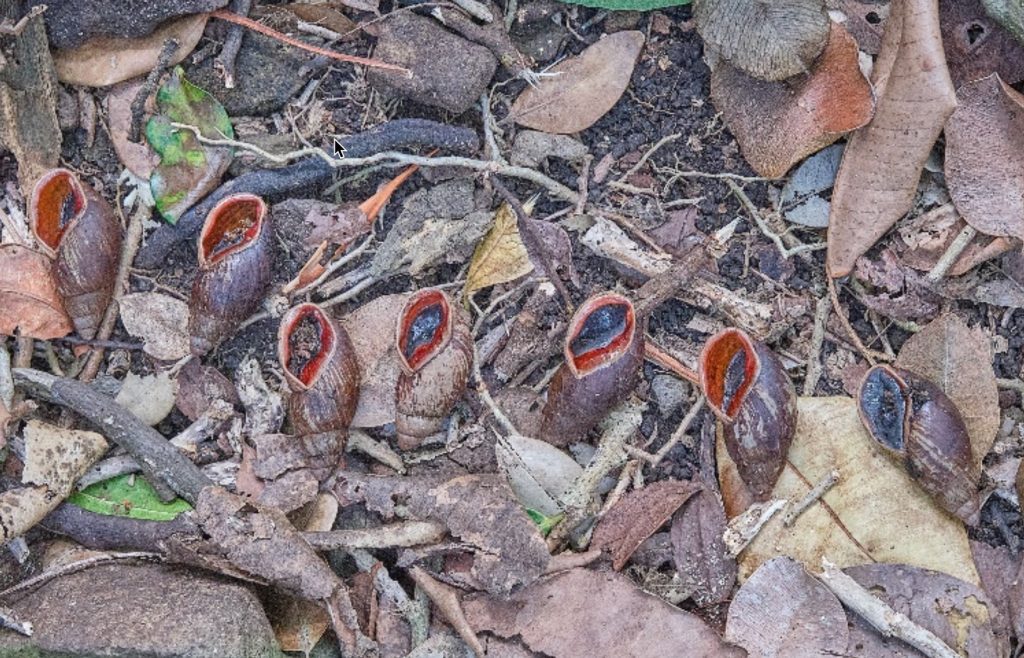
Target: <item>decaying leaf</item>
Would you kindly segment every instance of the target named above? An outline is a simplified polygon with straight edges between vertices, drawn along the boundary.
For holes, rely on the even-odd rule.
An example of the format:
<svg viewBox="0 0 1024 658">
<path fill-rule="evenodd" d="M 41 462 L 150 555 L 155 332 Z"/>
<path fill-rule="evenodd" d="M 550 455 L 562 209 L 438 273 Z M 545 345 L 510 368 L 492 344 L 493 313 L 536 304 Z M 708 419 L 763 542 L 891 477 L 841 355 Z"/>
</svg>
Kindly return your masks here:
<svg viewBox="0 0 1024 658">
<path fill-rule="evenodd" d="M 897 248 L 900 252 L 900 260 L 910 267 L 922 271 L 931 271 L 967 224 L 960 217 L 952 203 L 946 203 L 899 224 Z M 1013 248 L 1017 240 L 1001 237 L 992 237 L 978 232 L 948 271 L 949 276 L 961 276 L 981 263 L 999 256 Z"/>
<path fill-rule="evenodd" d="M 1007 84 L 1015 84 L 1024 78 L 1024 42 L 1019 42 L 985 12 L 982 0 L 939 0 L 940 20 L 946 56 L 954 86 L 958 89 L 964 84 L 997 72 Z"/>
<path fill-rule="evenodd" d="M 0 308 L 4 309 L 0 316 L 0 335 L 13 335 L 17 332 L 22 335 L 45 340 L 64 336 L 72 332 L 73 328 L 64 308 L 63 300 L 57 290 L 53 274 L 53 261 L 41 253 L 16 244 L 2 244 L 0 248 Z"/>
<path fill-rule="evenodd" d="M 825 47 L 829 32 L 829 21 L 823 0 L 788 0 L 784 2 L 765 2 L 761 0 L 694 0 L 693 13 L 697 28 L 707 47 L 736 67 L 759 79 L 777 81 L 809 71 L 814 61 Z"/>
<path fill-rule="evenodd" d="M 980 328 L 970 329 L 956 314 L 948 313 L 934 320 L 905 342 L 896 361 L 896 365 L 916 373 L 930 380 L 942 389 L 958 407 L 971 439 L 974 460 L 979 467 L 995 440 L 1000 423 L 999 395 L 992 363 L 993 358 L 990 337 Z"/>
<path fill-rule="evenodd" d="M 164 419 L 174 406 L 177 392 L 177 381 L 166 372 L 159 372 L 149 375 L 142 376 L 129 372 L 126 376 L 121 388 L 114 400 L 120 405 L 128 410 L 148 425 L 154 426 Z"/>
<path fill-rule="evenodd" d="M 807 75 L 776 82 L 759 80 L 724 62 L 717 63 L 712 74 L 711 98 L 739 143 L 745 158 L 759 175 L 771 178 L 781 177 L 796 163 L 833 142 L 844 134 L 863 126 L 871 119 L 874 103 L 871 87 L 859 68 L 857 43 L 842 26 L 833 22 L 829 35 L 828 44 Z"/>
<path fill-rule="evenodd" d="M 644 43 L 644 34 L 638 31 L 621 31 L 604 37 L 577 56 L 564 61 L 550 69 L 551 77 L 546 77 L 535 87 L 527 87 L 516 100 L 509 115 L 516 123 L 539 131 L 564 134 L 578 132 L 591 126 L 611 109 L 625 91 Z"/>
<path fill-rule="evenodd" d="M 957 96 L 959 104 L 946 126 L 946 149 L 945 172 L 952 200 L 966 222 L 979 231 L 988 235 L 1024 238 L 1024 196 L 1020 193 L 1024 186 L 1024 97 L 994 75 L 966 84 L 959 89 Z"/>
<path fill-rule="evenodd" d="M 1012 587 L 1022 564 L 1021 556 L 1014 553 L 1008 546 L 992 546 L 981 541 L 971 540 L 971 545 L 974 562 L 980 577 L 982 589 L 997 608 L 1004 622 L 1010 624 L 1012 619 L 1011 602 Z"/>
<path fill-rule="evenodd" d="M 509 435 L 504 443 L 498 443 L 495 447 L 496 458 L 512 489 L 523 506 L 549 516 L 556 516 L 561 510 L 558 502 L 582 471 L 582 467 L 569 455 L 548 442 L 521 436 Z"/>
<path fill-rule="evenodd" d="M 470 262 L 463 292 L 465 296 L 480 289 L 514 280 L 529 273 L 534 269 L 519 233 L 517 216 L 509 204 L 505 201 L 496 211 L 493 224 L 477 247 Z"/>
<path fill-rule="evenodd" d="M 700 490 L 700 485 L 687 481 L 662 480 L 647 485 L 643 489 L 635 490 L 624 496 L 604 515 L 594 532 L 590 548 L 608 550 L 612 556 L 614 569 L 622 570 L 629 558 L 642 542 L 653 534 L 692 496 Z"/>
<path fill-rule="evenodd" d="M 736 558 L 729 554 L 723 538 L 727 525 L 723 504 L 715 491 L 704 486 L 675 513 L 671 529 L 671 539 L 674 561 L 679 576 L 694 602 L 702 607 L 725 602 L 731 597 L 737 576 Z"/>
<path fill-rule="evenodd" d="M 816 568 L 824 555 L 838 565 L 847 566 L 873 561 L 905 563 L 945 572 L 972 583 L 978 582 L 963 522 L 940 509 L 903 468 L 874 447 L 859 418 L 855 400 L 844 397 L 800 398 L 797 431 L 788 455 L 788 460 L 771 497 L 798 501 L 833 468 L 841 474 L 837 484 L 786 528 L 779 514 L 769 521 L 739 559 L 741 579 L 750 575 L 760 564 L 774 557 L 786 555 Z M 728 515 L 734 516 L 742 511 L 736 493 L 742 484 L 723 442 L 719 441 L 717 455 L 723 497 Z"/>
<path fill-rule="evenodd" d="M 164 294 L 152 292 L 126 294 L 119 300 L 120 318 L 129 334 L 144 341 L 144 351 L 157 359 L 170 361 L 180 359 L 190 353 L 187 325 L 189 313 L 187 303 Z"/>
<path fill-rule="evenodd" d="M 885 247 L 877 260 L 863 256 L 858 259 L 854 271 L 857 278 L 866 283 L 869 290 L 860 296 L 861 301 L 870 309 L 875 311 L 886 317 L 904 321 L 911 320 L 930 319 L 939 312 L 941 298 L 930 288 L 923 275 L 903 264 L 891 249 Z"/>
<path fill-rule="evenodd" d="M 1015 0 L 981 0 L 986 12 L 995 19 L 1020 42 L 1024 45 L 1024 6 Z"/>
<path fill-rule="evenodd" d="M 104 101 L 111 141 L 121 163 L 140 179 L 147 180 L 159 162 L 159 158 L 146 142 L 133 142 L 129 140 L 132 119 L 131 106 L 143 84 L 143 80 L 133 80 L 114 85 L 107 94 Z M 155 107 L 146 106 L 146 111 L 151 114 Z"/>
<path fill-rule="evenodd" d="M 866 251 L 912 207 L 922 168 L 947 119 L 956 107 L 956 98 L 945 60 L 934 0 L 894 0 L 886 26 L 882 47 L 872 77 L 876 95 L 876 110 L 872 121 L 850 137 L 834 187 L 829 223 L 827 266 L 832 277 L 849 275 L 857 258 Z"/>
<path fill-rule="evenodd" d="M 786 658 L 799 655 L 844 655 L 848 641 L 847 616 L 840 601 L 822 584 L 807 573 L 801 564 L 787 557 L 778 557 L 765 562 L 750 577 L 738 591 L 730 604 L 725 636 L 727 640 L 747 649 L 750 658 Z M 865 655 L 861 650 L 849 655 Z"/>
<path fill-rule="evenodd" d="M 722 641 L 718 634 L 697 617 L 641 590 L 623 574 L 582 569 L 573 569 L 541 581 L 512 595 L 508 600 L 480 595 L 465 597 L 464 604 L 466 616 L 475 631 L 485 630 L 506 638 L 518 635 L 531 650 L 553 658 L 621 658 L 625 656 L 686 656 L 714 658 L 741 658 L 745 652 Z"/>
<path fill-rule="evenodd" d="M 393 422 L 395 418 L 395 391 L 400 371 L 400 363 L 394 345 L 394 328 L 409 295 L 405 294 L 381 295 L 340 319 L 354 347 L 361 375 L 359 400 L 354 418 L 351 426 L 357 428 L 374 427 Z"/>
<path fill-rule="evenodd" d="M 207 410 L 214 401 L 222 400 L 237 406 L 241 404 L 234 384 L 219 371 L 211 366 L 204 366 L 195 360 L 191 360 L 178 372 L 177 383 L 176 407 L 190 420 L 194 421 Z"/>
</svg>

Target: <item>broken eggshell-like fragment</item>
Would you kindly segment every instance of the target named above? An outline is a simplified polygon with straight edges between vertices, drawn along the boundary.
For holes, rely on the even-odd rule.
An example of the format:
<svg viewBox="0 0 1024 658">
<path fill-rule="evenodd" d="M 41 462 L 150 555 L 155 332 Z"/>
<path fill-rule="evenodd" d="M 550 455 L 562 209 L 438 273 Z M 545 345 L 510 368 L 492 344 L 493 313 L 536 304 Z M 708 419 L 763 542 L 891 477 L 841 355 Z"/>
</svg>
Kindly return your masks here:
<svg viewBox="0 0 1024 658">
<path fill-rule="evenodd" d="M 978 492 L 979 472 L 975 464 L 969 435 L 962 417 L 954 402 L 935 384 L 912 372 L 884 365 L 877 365 L 868 370 L 858 390 L 858 409 L 861 420 L 876 445 L 903 465 L 912 478 L 944 509 L 970 524 L 977 521 L 982 500 Z"/>
<path fill-rule="evenodd" d="M 258 309 L 265 296 L 271 280 L 271 247 L 272 233 L 267 206 L 260 197 L 250 194 L 235 194 L 222 199 L 208 214 L 198 240 L 198 271 L 192 289 L 188 328 L 192 353 L 201 357 L 235 332 L 240 324 Z"/>
<path fill-rule="evenodd" d="M 757 502 L 767 500 L 786 462 L 786 457 L 796 429 L 797 411 L 797 397 L 795 389 L 778 357 L 763 342 L 752 340 L 743 330 L 728 328 L 713 336 L 706 342 L 699 361 L 700 381 L 709 406 L 722 423 L 722 433 L 727 450 L 735 463 L 741 477 Z"/>
<path fill-rule="evenodd" d="M 616 293 L 604 293 L 589 298 L 575 313 L 568 326 L 563 351 L 566 361 L 556 372 L 550 384 L 539 431 L 540 438 L 557 446 L 564 446 L 583 439 L 615 406 L 625 400 L 639 382 L 644 349 L 644 332 L 638 322 L 632 301 Z"/>
<path fill-rule="evenodd" d="M 111 206 L 91 188 L 82 184 L 74 173 L 66 169 L 54 169 L 43 175 L 36 183 L 29 201 L 29 218 L 32 231 L 45 251 L 54 258 L 54 274 L 65 308 L 79 336 L 86 339 L 94 338 L 113 295 L 123 239 L 121 226 Z"/>
<path fill-rule="evenodd" d="M 282 318 L 278 334 L 278 356 L 280 365 L 291 394 L 288 407 L 293 433 L 301 435 L 329 432 L 337 432 L 343 438 L 354 416 L 359 394 L 360 374 L 353 346 L 346 331 L 320 307 L 311 303 L 304 303 L 290 309 Z"/>
<path fill-rule="evenodd" d="M 415 449 L 426 438 L 440 431 L 446 418 L 465 392 L 473 356 L 473 345 L 468 320 L 460 309 L 454 306 L 443 290 L 431 288 L 419 291 L 408 299 L 399 317 L 396 329 L 396 344 L 401 370 L 396 388 L 396 433 L 399 447 L 404 450 Z"/>
</svg>

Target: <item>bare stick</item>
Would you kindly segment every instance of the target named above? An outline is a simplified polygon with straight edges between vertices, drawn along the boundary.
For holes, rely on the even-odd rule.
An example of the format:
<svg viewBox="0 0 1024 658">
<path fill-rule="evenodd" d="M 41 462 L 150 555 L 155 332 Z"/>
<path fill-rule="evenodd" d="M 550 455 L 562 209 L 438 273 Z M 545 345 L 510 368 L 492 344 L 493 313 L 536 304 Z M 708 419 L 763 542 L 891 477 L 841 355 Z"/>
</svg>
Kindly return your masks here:
<svg viewBox="0 0 1024 658">
<path fill-rule="evenodd" d="M 781 236 L 773 231 L 761 216 L 757 209 L 741 187 L 729 177 L 724 180 L 734 195 L 738 198 L 761 232 L 774 243 L 784 259 L 788 259 L 792 256 L 806 252 L 819 250 L 827 248 L 826 243 L 812 244 L 798 244 L 790 248 L 785 245 Z"/>
<path fill-rule="evenodd" d="M 34 588 L 56 578 L 75 573 L 102 564 L 118 561 L 154 561 L 159 562 L 163 561 L 163 556 L 157 553 L 145 552 L 126 552 L 124 553 L 112 553 L 99 555 L 72 562 L 53 569 L 48 570 L 0 592 L 0 598 L 4 598 L 19 592 Z"/>
<path fill-rule="evenodd" d="M 645 152 L 639 160 L 615 181 L 609 182 L 609 187 L 623 187 L 623 185 L 628 178 L 641 169 L 651 156 L 658 150 L 665 145 L 673 142 L 681 138 L 682 133 L 675 133 L 662 138 L 653 146 Z"/>
<path fill-rule="evenodd" d="M 786 501 L 782 499 L 774 499 L 761 503 L 754 503 L 742 513 L 730 520 L 728 526 L 723 534 L 723 539 L 730 556 L 735 558 L 750 544 L 772 517 L 785 507 Z"/>
<path fill-rule="evenodd" d="M 676 375 L 681 379 L 691 383 L 699 387 L 700 383 L 698 375 L 694 370 L 688 367 L 658 345 L 649 337 L 645 337 L 644 348 L 644 355 L 646 359 L 668 371 Z"/>
<path fill-rule="evenodd" d="M 832 278 L 830 273 L 826 272 L 826 276 L 828 281 L 829 294 L 838 319 L 843 326 L 849 338 L 860 353 L 868 362 L 870 366 L 874 366 L 876 363 L 874 356 L 864 344 L 859 336 L 853 328 L 845 314 L 840 302 L 834 279 Z"/>
<path fill-rule="evenodd" d="M 486 651 L 465 616 L 460 599 L 455 589 L 438 581 L 422 568 L 414 565 L 407 571 L 417 584 L 428 596 L 446 620 L 473 651 L 478 658 L 484 658 Z"/>
<path fill-rule="evenodd" d="M 787 527 L 792 526 L 796 519 L 813 504 L 823 496 L 839 481 L 840 475 L 838 470 L 833 469 L 812 488 L 808 492 L 800 501 L 796 502 L 783 518 L 783 524 Z"/>
<path fill-rule="evenodd" d="M 225 88 L 230 89 L 235 88 L 235 62 L 242 43 L 244 31 L 241 25 L 236 24 L 230 26 L 221 51 L 215 59 L 214 68 L 223 75 Z M 231 10 L 240 17 L 247 17 L 251 9 L 252 0 L 233 0 Z"/>
<path fill-rule="evenodd" d="M 6 628 L 28 637 L 32 636 L 33 632 L 33 626 L 31 622 L 20 620 L 13 611 L 6 607 L 0 606 L 0 627 Z"/>
<path fill-rule="evenodd" d="M 657 466 L 674 447 L 686 436 L 690 427 L 704 406 L 706 401 L 704 395 L 700 394 L 690 408 L 668 441 L 655 453 L 651 454 L 629 445 L 624 446 L 627 452 L 648 462 L 652 468 Z"/>
<path fill-rule="evenodd" d="M 400 456 L 386 444 L 377 441 L 364 432 L 356 429 L 350 429 L 345 451 L 358 451 L 373 458 L 403 475 L 406 471 L 405 464 Z"/>
<path fill-rule="evenodd" d="M 958 235 L 953 240 L 940 259 L 925 277 L 927 281 L 934 284 L 941 280 L 953 266 L 977 234 L 977 230 L 969 225 L 965 225 Z"/>
<path fill-rule="evenodd" d="M 304 539 L 317 550 L 353 549 L 351 548 L 372 549 L 406 547 L 435 543 L 441 540 L 447 532 L 446 527 L 438 523 L 419 521 L 407 521 L 379 527 L 354 530 L 339 530 L 303 533 Z"/>
<path fill-rule="evenodd" d="M 810 342 L 809 352 L 806 363 L 805 376 L 803 386 L 803 395 L 809 396 L 813 394 L 821 375 L 821 365 L 820 358 L 824 340 L 827 321 L 831 305 L 831 301 L 828 296 L 824 296 L 817 302 L 814 320 L 814 326 Z"/>
</svg>

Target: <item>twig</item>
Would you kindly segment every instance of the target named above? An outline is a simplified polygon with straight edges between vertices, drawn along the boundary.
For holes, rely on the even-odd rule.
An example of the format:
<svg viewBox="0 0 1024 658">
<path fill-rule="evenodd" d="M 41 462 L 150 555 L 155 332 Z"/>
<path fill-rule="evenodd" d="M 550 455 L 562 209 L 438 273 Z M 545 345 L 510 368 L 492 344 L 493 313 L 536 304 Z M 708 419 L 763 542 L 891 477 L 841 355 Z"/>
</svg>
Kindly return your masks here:
<svg viewBox="0 0 1024 658">
<path fill-rule="evenodd" d="M 886 637 L 895 637 L 905 642 L 930 658 L 961 658 L 959 654 L 931 632 L 915 623 L 904 614 L 896 611 L 839 569 L 827 559 L 822 557 L 822 572 L 816 576 L 846 607 L 851 609 Z"/>
<path fill-rule="evenodd" d="M 229 26 L 221 51 L 215 59 L 213 66 L 223 77 L 225 88 L 230 89 L 235 88 L 235 62 L 242 43 L 244 31 L 241 25 L 236 24 Z M 252 0 L 232 0 L 231 11 L 241 17 L 247 17 L 251 9 Z"/>
<path fill-rule="evenodd" d="M 796 519 L 813 504 L 824 495 L 839 481 L 840 475 L 838 470 L 833 469 L 812 488 L 807 493 L 801 500 L 796 502 L 783 518 L 783 524 L 787 527 L 792 526 Z"/>
<path fill-rule="evenodd" d="M 616 180 L 608 183 L 608 187 L 621 187 L 630 176 L 639 171 L 652 155 L 658 150 L 665 145 L 673 142 L 681 138 L 682 133 L 676 133 L 664 137 L 644 153 L 639 160 Z"/>
<path fill-rule="evenodd" d="M 700 381 L 698 374 L 692 369 L 688 367 L 659 346 L 654 340 L 649 337 L 645 337 L 644 346 L 644 355 L 646 359 L 668 371 L 676 375 L 681 379 L 699 387 Z"/>
<path fill-rule="evenodd" d="M 547 575 L 571 569 L 584 567 L 599 559 L 603 554 L 602 550 L 595 549 L 580 553 L 563 552 L 557 555 L 553 555 L 548 562 L 545 568 L 544 574 Z"/>
<path fill-rule="evenodd" d="M 804 396 L 812 396 L 819 380 L 821 375 L 821 364 L 820 360 L 829 312 L 831 307 L 831 301 L 828 296 L 824 296 L 817 301 L 814 319 L 814 324 L 806 363 L 805 374 L 802 391 Z"/>
<path fill-rule="evenodd" d="M 746 176 L 727 172 L 713 173 L 694 170 L 681 170 L 666 167 L 664 170 L 670 173 L 676 178 L 701 178 L 738 181 L 743 182 L 762 182 L 771 181 L 772 179 L 754 176 Z"/>
<path fill-rule="evenodd" d="M 399 583 L 392 579 L 388 572 L 373 555 L 363 549 L 353 549 L 348 552 L 360 570 L 370 574 L 373 578 L 375 588 L 383 597 L 387 597 L 406 618 L 409 624 L 414 641 L 418 638 L 426 638 L 428 632 L 429 618 L 414 601 L 409 598 L 404 589 Z"/>
<path fill-rule="evenodd" d="M 28 637 L 32 636 L 33 632 L 33 626 L 31 622 L 20 620 L 12 610 L 0 605 L 0 627 L 6 628 Z"/>
<path fill-rule="evenodd" d="M 426 593 L 445 619 L 456 631 L 463 640 L 474 652 L 477 658 L 484 658 L 486 651 L 466 618 L 459 596 L 453 588 L 440 582 L 419 566 L 413 566 L 407 571 L 421 589 Z"/>
<path fill-rule="evenodd" d="M 0 592 L 0 598 L 5 598 L 17 593 L 34 588 L 51 580 L 87 569 L 99 565 L 117 561 L 151 561 L 162 562 L 164 558 L 161 554 L 149 552 L 126 552 L 122 553 L 111 553 L 94 556 L 66 564 L 56 568 L 45 571 L 31 578 L 25 580 Z"/>
<path fill-rule="evenodd" d="M 925 276 L 926 281 L 933 284 L 941 280 L 955 264 L 961 255 L 977 234 L 977 230 L 969 225 L 965 225 L 964 227 L 951 243 L 937 263 Z"/>
<path fill-rule="evenodd" d="M 113 340 L 87 339 L 81 338 L 77 336 L 66 336 L 53 339 L 53 342 L 65 343 L 72 345 L 82 345 L 94 348 L 113 349 L 119 349 L 135 351 L 141 351 L 145 347 L 143 343 Z"/>
<path fill-rule="evenodd" d="M 375 549 L 417 546 L 439 542 L 446 534 L 447 530 L 444 525 L 426 521 L 404 521 L 404 522 L 373 528 L 316 532 L 306 532 L 302 535 L 314 549 L 322 551 L 341 549 Z"/>
<path fill-rule="evenodd" d="M 624 446 L 627 452 L 648 462 L 652 468 L 656 467 L 665 457 L 684 437 L 704 406 L 707 398 L 700 393 L 670 438 L 656 453 L 651 454 L 628 445 Z"/>
<path fill-rule="evenodd" d="M 730 520 L 728 526 L 723 534 L 723 539 L 726 545 L 730 556 L 735 558 L 750 544 L 772 517 L 785 507 L 787 501 L 782 499 L 775 499 L 762 503 L 755 503 L 749 507 L 744 512 Z"/>
<path fill-rule="evenodd" d="M 492 113 L 490 109 L 490 99 L 488 93 L 482 92 L 480 98 L 481 110 L 485 144 L 488 152 L 484 152 L 492 160 L 505 164 L 506 162 L 497 143 L 495 135 L 495 121 Z"/>
<path fill-rule="evenodd" d="M 788 259 L 793 256 L 805 252 L 821 250 L 827 247 L 827 243 L 811 244 L 799 244 L 791 248 L 786 246 L 781 236 L 773 231 L 761 216 L 756 207 L 738 184 L 729 178 L 724 180 L 734 195 L 738 198 L 761 232 L 774 243 L 784 259 Z"/>
<path fill-rule="evenodd" d="M 593 160 L 593 156 L 588 153 L 583 159 L 580 173 L 578 177 L 578 183 L 577 187 L 579 196 L 576 203 L 574 211 L 576 215 L 580 215 L 584 214 L 585 208 L 589 195 L 589 184 L 590 170 Z"/>
<path fill-rule="evenodd" d="M 141 469 L 136 460 L 131 455 L 119 455 L 101 460 L 93 465 L 76 483 L 75 488 L 80 491 L 95 483 L 102 482 L 123 474 L 139 472 Z"/>
<path fill-rule="evenodd" d="M 142 121 L 145 113 L 145 106 L 148 99 L 156 90 L 160 79 L 169 66 L 172 57 L 179 47 L 179 42 L 173 38 L 169 38 L 164 43 L 154 67 L 147 76 L 132 102 L 130 109 L 131 113 L 131 122 L 129 134 L 129 140 L 133 142 L 140 142 Z"/>
<path fill-rule="evenodd" d="M 402 458 L 386 444 L 375 440 L 364 432 L 356 429 L 350 429 L 345 451 L 357 451 L 372 457 L 400 474 L 405 474 L 406 468 Z"/>
<path fill-rule="evenodd" d="M 845 314 L 838 297 L 835 281 L 827 271 L 826 276 L 828 285 L 830 298 L 837 317 L 856 348 L 869 364 L 872 368 L 876 363 L 874 356 L 865 346 L 859 336 L 853 328 Z"/>
</svg>

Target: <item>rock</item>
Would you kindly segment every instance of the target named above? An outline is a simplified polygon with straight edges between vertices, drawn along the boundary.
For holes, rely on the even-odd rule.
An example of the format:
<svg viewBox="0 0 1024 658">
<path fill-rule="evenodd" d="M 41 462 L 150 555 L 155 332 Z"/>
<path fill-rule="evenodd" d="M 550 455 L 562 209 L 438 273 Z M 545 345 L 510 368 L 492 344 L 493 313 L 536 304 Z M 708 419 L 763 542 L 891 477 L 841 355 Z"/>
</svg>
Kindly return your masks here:
<svg viewBox="0 0 1024 658">
<path fill-rule="evenodd" d="M 498 63 L 489 50 L 448 32 L 434 20 L 406 12 L 391 15 L 383 25 L 374 53 L 374 58 L 410 69 L 413 74 L 411 78 L 399 72 L 371 69 L 367 74 L 370 84 L 385 94 L 444 109 L 457 114 L 463 113 L 476 103 L 493 76 Z"/>
<path fill-rule="evenodd" d="M 33 623 L 35 631 L 30 639 L 6 630 L 0 631 L 0 657 L 67 658 L 112 658 L 146 656 L 150 658 L 204 658 L 212 656 L 239 658 L 282 658 L 270 625 L 256 596 L 244 586 L 163 566 L 118 564 L 99 566 L 52 580 L 14 602 L 10 606 L 19 618 Z"/>
<path fill-rule="evenodd" d="M 528 167 L 537 167 L 550 157 L 571 161 L 580 161 L 587 155 L 588 149 L 584 144 L 567 135 L 559 135 L 527 130 L 517 133 L 510 156 L 513 165 Z"/>
<path fill-rule="evenodd" d="M 189 81 L 209 92 L 222 103 L 229 116 L 266 116 L 282 109 L 291 97 L 301 89 L 306 81 L 296 73 L 311 56 L 265 36 L 246 32 L 236 62 L 236 86 L 232 89 L 225 89 L 222 77 L 213 68 L 214 58 L 209 58 L 186 73 Z"/>
<path fill-rule="evenodd" d="M 651 382 L 651 388 L 652 396 L 657 404 L 660 412 L 664 416 L 669 415 L 679 408 L 684 398 L 685 386 L 684 382 L 673 376 L 667 375 L 656 375 Z"/>
<path fill-rule="evenodd" d="M 550 20 L 546 20 L 523 25 L 516 25 L 510 35 L 514 44 L 522 54 L 533 59 L 537 64 L 542 64 L 552 61 L 569 35 L 568 30 L 563 26 Z"/>
</svg>

